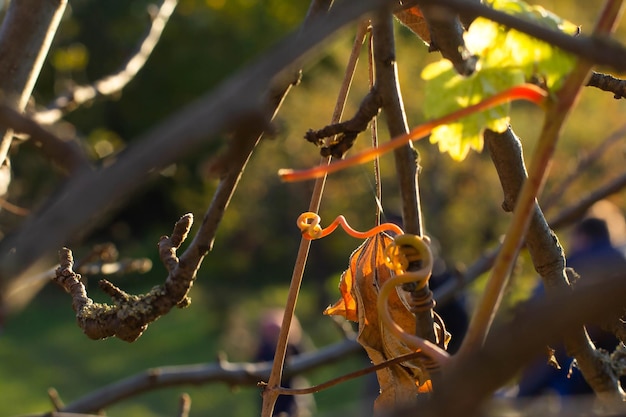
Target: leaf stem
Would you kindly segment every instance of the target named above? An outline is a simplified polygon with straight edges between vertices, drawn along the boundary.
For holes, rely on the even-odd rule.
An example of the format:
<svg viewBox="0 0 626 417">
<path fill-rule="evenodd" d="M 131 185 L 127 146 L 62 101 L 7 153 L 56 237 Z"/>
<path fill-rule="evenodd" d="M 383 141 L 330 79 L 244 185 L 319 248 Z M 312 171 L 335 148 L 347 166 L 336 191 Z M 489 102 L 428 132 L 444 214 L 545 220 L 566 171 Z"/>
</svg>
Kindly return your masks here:
<svg viewBox="0 0 626 417">
<path fill-rule="evenodd" d="M 506 90 L 475 104 L 417 126 L 406 134 L 400 136 L 376 148 L 369 149 L 349 158 L 335 162 L 326 166 L 320 166 L 305 170 L 281 169 L 278 173 L 282 180 L 287 182 L 300 181 L 319 178 L 351 166 L 371 161 L 376 158 L 411 141 L 416 141 L 424 138 L 437 126 L 448 124 L 461 118 L 511 101 L 524 100 L 532 102 L 541 106 L 547 96 L 546 91 L 532 84 L 523 84 Z"/>
</svg>

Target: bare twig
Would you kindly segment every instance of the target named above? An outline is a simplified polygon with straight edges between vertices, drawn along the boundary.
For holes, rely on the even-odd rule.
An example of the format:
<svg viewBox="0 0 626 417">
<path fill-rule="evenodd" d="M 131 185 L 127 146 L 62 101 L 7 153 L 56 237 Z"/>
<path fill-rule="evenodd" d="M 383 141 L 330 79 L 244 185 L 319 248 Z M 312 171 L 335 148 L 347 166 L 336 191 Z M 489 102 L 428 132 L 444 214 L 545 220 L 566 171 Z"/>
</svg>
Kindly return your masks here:
<svg viewBox="0 0 626 417">
<path fill-rule="evenodd" d="M 612 92 L 615 99 L 620 99 L 626 97 L 626 80 L 615 77 L 609 74 L 605 74 L 596 72 L 593 72 L 586 86 L 596 87 L 604 91 Z"/>
<path fill-rule="evenodd" d="M 231 363 L 223 360 L 217 363 L 154 368 L 102 387 L 66 405 L 61 411 L 69 413 L 91 412 L 106 408 L 111 405 L 145 392 L 173 386 L 194 385 L 222 382 L 231 386 L 255 386 L 260 380 L 267 380 L 271 370 L 271 362 L 253 363 Z M 355 340 L 345 340 L 336 344 L 325 347 L 314 352 L 294 356 L 284 370 L 285 377 L 303 373 L 321 366 L 337 362 L 347 356 L 362 351 L 361 347 Z"/>
<path fill-rule="evenodd" d="M 62 118 L 65 114 L 98 97 L 112 95 L 122 90 L 136 75 L 144 66 L 159 41 L 165 27 L 177 4 L 178 0 L 164 0 L 159 7 L 157 12 L 151 16 L 151 26 L 145 37 L 140 42 L 136 53 L 129 58 L 118 72 L 103 78 L 89 85 L 77 86 L 59 96 L 44 110 L 35 113 L 34 118 L 37 122 L 44 124 L 53 124 Z"/>
<path fill-rule="evenodd" d="M 463 37 L 464 28 L 461 24 L 459 17 L 458 12 L 449 10 L 443 11 L 438 6 L 433 6 L 434 2 L 417 0 L 417 2 L 428 25 L 431 37 L 430 46 L 429 51 L 440 51 L 443 57 L 449 60 L 459 74 L 466 76 L 470 75 L 474 72 L 476 67 L 477 57 L 472 55 L 466 46 Z"/>
<path fill-rule="evenodd" d="M 376 89 L 372 88 L 359 105 L 359 108 L 353 117 L 345 121 L 339 123 L 331 124 L 317 131 L 310 130 L 305 134 L 305 139 L 321 147 L 321 157 L 331 156 L 337 159 L 341 159 L 344 155 L 353 145 L 358 134 L 366 130 L 368 125 L 378 113 L 382 105 L 381 99 L 380 95 Z M 338 135 L 338 137 L 327 143 L 326 139 Z"/>
<path fill-rule="evenodd" d="M 305 388 L 277 388 L 276 391 L 282 395 L 302 395 L 316 393 L 336 385 L 377 371 L 391 366 L 397 365 L 425 355 L 421 352 L 413 352 L 387 360 L 378 364 L 346 374 L 317 385 Z"/>
<path fill-rule="evenodd" d="M 593 149 L 589 152 L 583 155 L 578 161 L 576 165 L 565 178 L 551 191 L 549 195 L 542 199 L 542 207 L 544 211 L 548 210 L 563 196 L 567 189 L 576 179 L 580 177 L 582 172 L 591 166 L 595 162 L 613 145 L 620 142 L 626 134 L 626 124 L 605 138 Z"/>
<path fill-rule="evenodd" d="M 0 198 L 0 207 L 8 212 L 18 216 L 26 216 L 30 214 L 30 210 L 29 209 L 18 206 L 10 202 L 3 198 Z"/>
<path fill-rule="evenodd" d="M 49 388 L 48 391 L 48 396 L 52 403 L 54 409 L 57 411 L 63 408 L 64 404 L 58 392 L 55 388 Z"/>
<path fill-rule="evenodd" d="M 609 196 L 617 193 L 626 187 L 626 171 L 622 174 L 597 188 L 593 190 L 587 195 L 570 205 L 564 208 L 553 216 L 550 220 L 551 227 L 558 228 L 571 224 L 581 218 L 590 207 L 597 202 Z"/>
<path fill-rule="evenodd" d="M 266 386 L 263 392 L 262 417 L 268 417 L 272 416 L 276 400 L 279 394 L 276 390 L 280 385 L 282 378 L 290 327 L 293 317 L 311 243 L 308 239 L 302 238 L 299 247 L 291 278 L 287 300 L 279 334 L 272 369 Z M 331 122 L 336 123 L 341 120 L 358 60 L 360 50 L 366 36 L 368 25 L 364 23 L 359 26 L 348 62 L 336 103 Z M 326 180 L 325 176 L 315 181 L 308 211 L 318 213 Z M 332 157 L 321 157 L 320 164 L 329 164 Z"/>
<path fill-rule="evenodd" d="M 56 272 L 55 282 L 62 286 L 72 297 L 72 306 L 75 312 L 78 324 L 85 334 L 92 339 L 101 339 L 113 336 L 125 341 L 133 342 L 144 332 L 148 325 L 175 306 L 184 307 L 190 303 L 187 294 L 195 278 L 196 266 L 181 263 L 176 256 L 176 251 L 185 239 L 191 227 L 192 215 L 185 215 L 176 223 L 171 237 L 163 236 L 158 244 L 161 258 L 169 273 L 164 285 L 154 287 L 149 293 L 139 296 L 133 296 L 124 292 L 106 280 L 101 280 L 99 284 L 102 290 L 112 298 L 114 305 L 95 303 L 88 297 L 80 276 L 73 271 L 73 259 L 71 251 L 65 247 L 60 253 L 60 265 Z"/>
</svg>

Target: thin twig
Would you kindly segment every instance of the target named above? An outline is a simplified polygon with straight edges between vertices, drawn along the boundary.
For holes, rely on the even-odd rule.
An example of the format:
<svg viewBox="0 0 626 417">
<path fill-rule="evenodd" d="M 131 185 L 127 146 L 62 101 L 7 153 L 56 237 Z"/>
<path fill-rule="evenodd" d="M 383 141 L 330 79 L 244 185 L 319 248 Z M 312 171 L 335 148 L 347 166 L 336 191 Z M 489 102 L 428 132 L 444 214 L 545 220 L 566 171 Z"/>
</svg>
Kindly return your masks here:
<svg viewBox="0 0 626 417">
<path fill-rule="evenodd" d="M 626 71 L 626 47 L 609 37 L 601 36 L 595 33 L 590 36 L 579 33 L 576 37 L 551 29 L 528 20 L 520 19 L 516 17 L 494 9 L 482 3 L 462 0 L 421 0 L 433 5 L 448 8 L 458 13 L 462 13 L 471 18 L 481 16 L 537 38 L 560 48 L 581 58 L 599 65 L 607 66 L 621 72 Z"/>
<path fill-rule="evenodd" d="M 624 125 L 616 130 L 599 143 L 596 147 L 582 156 L 578 161 L 576 165 L 564 179 L 551 191 L 549 195 L 542 199 L 542 207 L 544 211 L 548 211 L 565 193 L 570 186 L 581 174 L 601 157 L 611 146 L 620 142 L 626 134 L 626 125 Z"/>
<path fill-rule="evenodd" d="M 316 393 L 342 383 L 377 371 L 388 367 L 394 365 L 400 364 L 413 359 L 424 356 L 423 352 L 413 352 L 380 363 L 372 366 L 349 373 L 317 385 L 305 388 L 284 388 L 280 387 L 275 390 L 282 395 L 302 395 Z"/>
<path fill-rule="evenodd" d="M 151 18 L 151 25 L 146 35 L 140 42 L 136 52 L 124 63 L 119 71 L 103 78 L 89 85 L 76 86 L 59 96 L 44 110 L 34 113 L 34 119 L 38 122 L 44 124 L 53 124 L 62 118 L 65 114 L 98 97 L 112 95 L 120 91 L 130 83 L 144 66 L 158 43 L 165 27 L 179 0 L 163 0 L 157 11 Z"/>
<path fill-rule="evenodd" d="M 303 237 L 300 243 L 291 279 L 281 327 L 279 334 L 271 373 L 266 386 L 263 392 L 262 417 L 271 417 L 278 394 L 276 390 L 280 385 L 285 361 L 289 332 L 295 309 L 311 242 Z M 331 122 L 336 123 L 340 121 L 344 110 L 348 94 L 358 61 L 360 50 L 365 39 L 369 24 L 365 22 L 359 26 L 340 89 Z M 308 211 L 318 213 L 326 180 L 326 175 L 315 181 Z M 321 157 L 320 165 L 330 163 L 331 157 Z"/>
<path fill-rule="evenodd" d="M 611 195 L 618 193 L 626 187 L 626 172 L 623 172 L 617 177 L 595 189 L 581 199 L 566 207 L 551 217 L 550 222 L 551 227 L 556 228 L 560 228 L 573 223 L 581 218 L 590 207 L 597 202 Z"/>
<path fill-rule="evenodd" d="M 64 404 L 58 392 L 55 388 L 52 387 L 48 389 L 48 396 L 52 403 L 53 407 L 56 411 L 61 410 L 64 406 Z"/>
<path fill-rule="evenodd" d="M 0 198 L 0 207 L 4 210 L 18 216 L 26 216 L 30 214 L 30 210 L 26 208 L 21 207 L 9 202 L 4 198 Z"/>
</svg>

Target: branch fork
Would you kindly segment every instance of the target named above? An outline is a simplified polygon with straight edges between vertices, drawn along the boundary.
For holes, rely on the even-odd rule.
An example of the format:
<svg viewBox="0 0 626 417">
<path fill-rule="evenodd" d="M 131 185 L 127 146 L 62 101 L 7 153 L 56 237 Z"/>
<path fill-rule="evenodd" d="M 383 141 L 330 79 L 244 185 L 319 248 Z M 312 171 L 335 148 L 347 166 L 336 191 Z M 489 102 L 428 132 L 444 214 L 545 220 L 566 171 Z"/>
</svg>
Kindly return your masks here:
<svg viewBox="0 0 626 417">
<path fill-rule="evenodd" d="M 80 275 L 73 270 L 74 262 L 72 251 L 64 247 L 59 254 L 60 265 L 53 280 L 67 291 L 72 296 L 72 307 L 76 314 L 78 325 L 89 338 L 98 340 L 114 336 L 129 343 L 137 340 L 147 328 L 149 324 L 168 312 L 175 306 L 183 308 L 190 304 L 190 299 L 187 294 L 195 278 L 195 269 L 191 271 L 181 266 L 176 251 L 187 237 L 193 221 L 192 214 L 186 214 L 176 224 L 171 237 L 163 236 L 159 243 L 159 253 L 162 261 L 169 273 L 165 283 L 154 287 L 147 293 L 139 295 L 133 295 L 125 292 L 107 280 L 98 281 L 100 288 L 111 297 L 113 304 L 95 303 L 88 296 Z"/>
</svg>

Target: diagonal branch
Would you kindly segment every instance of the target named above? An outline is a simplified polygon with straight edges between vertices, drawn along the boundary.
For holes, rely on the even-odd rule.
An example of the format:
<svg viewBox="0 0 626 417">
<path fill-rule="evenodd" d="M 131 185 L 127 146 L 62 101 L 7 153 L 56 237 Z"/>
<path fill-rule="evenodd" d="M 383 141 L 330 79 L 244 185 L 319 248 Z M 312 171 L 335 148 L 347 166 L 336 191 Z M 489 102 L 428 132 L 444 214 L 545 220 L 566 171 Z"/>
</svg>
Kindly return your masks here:
<svg viewBox="0 0 626 417">
<path fill-rule="evenodd" d="M 392 0 L 365 0 L 357 3 L 342 3 L 335 8 L 326 19 L 317 19 L 301 31 L 301 36 L 295 35 L 288 38 L 261 59 L 224 82 L 213 91 L 168 119 L 140 138 L 120 156 L 116 163 L 95 172 L 85 174 L 68 182 L 42 212 L 28 219 L 14 236 L 4 239 L 0 247 L 0 288 L 13 280 L 33 262 L 52 248 L 58 248 L 69 238 L 89 225 L 114 202 L 120 200 L 146 182 L 154 171 L 180 159 L 198 146 L 206 146 L 207 140 L 237 121 L 241 123 L 252 114 L 265 114 L 263 97 L 267 87 L 283 69 L 300 61 L 321 42 L 350 22 L 361 17 L 372 9 L 388 4 Z"/>
<path fill-rule="evenodd" d="M 559 31 L 556 31 L 529 21 L 520 19 L 492 8 L 482 3 L 463 0 L 422 0 L 423 4 L 427 2 L 434 6 L 448 8 L 458 13 L 464 14 L 469 18 L 475 18 L 481 16 L 502 24 L 507 27 L 517 30 L 549 43 L 597 65 L 604 65 L 621 72 L 626 71 L 626 47 L 609 37 L 594 34 L 590 35 L 579 34 L 575 36 L 571 36 Z"/>
<path fill-rule="evenodd" d="M 163 0 L 157 11 L 151 18 L 152 22 L 149 30 L 138 46 L 137 52 L 124 63 L 119 71 L 103 78 L 89 85 L 76 86 L 58 97 L 43 110 L 35 113 L 34 118 L 37 122 L 44 124 L 53 124 L 62 118 L 65 114 L 98 97 L 112 95 L 122 90 L 130 82 L 144 66 L 159 41 L 165 27 L 177 4 L 178 0 Z"/>
<path fill-rule="evenodd" d="M 51 132 L 41 126 L 35 121 L 28 117 L 13 109 L 8 105 L 0 103 L 0 125 L 17 133 L 23 133 L 29 135 L 33 143 L 41 149 L 42 153 L 63 170 L 66 174 L 75 173 L 92 169 L 90 162 L 75 140 L 71 139 L 67 140 L 58 137 Z"/>
</svg>

